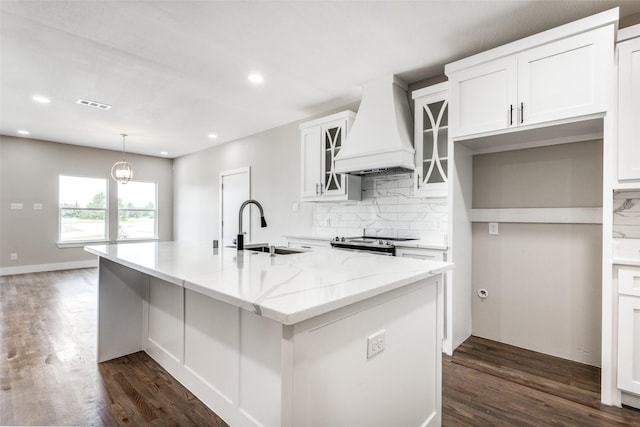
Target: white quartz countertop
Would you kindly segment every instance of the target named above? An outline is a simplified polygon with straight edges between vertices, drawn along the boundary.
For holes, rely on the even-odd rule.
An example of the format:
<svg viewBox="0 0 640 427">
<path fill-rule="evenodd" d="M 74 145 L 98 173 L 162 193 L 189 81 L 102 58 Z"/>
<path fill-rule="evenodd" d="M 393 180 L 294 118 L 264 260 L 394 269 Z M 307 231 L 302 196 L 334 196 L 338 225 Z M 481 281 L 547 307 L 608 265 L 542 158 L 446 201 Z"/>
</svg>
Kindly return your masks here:
<svg viewBox="0 0 640 427">
<path fill-rule="evenodd" d="M 146 242 L 108 245 L 86 246 L 87 251 L 131 268 L 274 320 L 283 324 L 290 325 L 407 285 L 451 269 L 452 263 L 383 256 L 329 249 L 320 249 L 299 254 L 270 256 L 266 253 L 245 250 L 239 252 L 234 248 L 221 248 L 214 250 L 210 244 L 187 242 Z"/>
</svg>

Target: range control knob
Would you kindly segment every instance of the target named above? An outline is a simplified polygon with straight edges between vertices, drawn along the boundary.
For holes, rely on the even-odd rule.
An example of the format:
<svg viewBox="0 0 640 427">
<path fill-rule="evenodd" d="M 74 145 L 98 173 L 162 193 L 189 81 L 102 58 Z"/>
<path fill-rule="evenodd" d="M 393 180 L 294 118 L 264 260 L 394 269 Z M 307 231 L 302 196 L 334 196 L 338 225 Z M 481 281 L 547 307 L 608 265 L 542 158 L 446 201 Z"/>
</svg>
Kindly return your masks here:
<svg viewBox="0 0 640 427">
<path fill-rule="evenodd" d="M 391 241 L 386 241 L 386 245 L 391 246 L 392 242 L 391 244 Z"/>
<path fill-rule="evenodd" d="M 345 238 L 343 236 L 341 239 L 341 242 L 345 242 Z"/>
</svg>

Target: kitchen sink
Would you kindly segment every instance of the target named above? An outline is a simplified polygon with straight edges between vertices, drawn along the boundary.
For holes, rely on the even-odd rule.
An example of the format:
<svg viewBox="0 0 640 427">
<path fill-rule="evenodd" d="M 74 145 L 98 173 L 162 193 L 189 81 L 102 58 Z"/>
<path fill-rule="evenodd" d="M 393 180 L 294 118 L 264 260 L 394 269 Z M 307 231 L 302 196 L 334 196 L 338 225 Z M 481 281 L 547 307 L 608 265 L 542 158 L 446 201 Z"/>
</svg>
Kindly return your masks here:
<svg viewBox="0 0 640 427">
<path fill-rule="evenodd" d="M 303 253 L 307 251 L 283 247 L 275 247 L 275 254 L 280 255 L 285 255 Z M 245 250 L 249 251 L 269 253 L 271 248 L 267 245 L 268 246 L 245 247 Z"/>
</svg>

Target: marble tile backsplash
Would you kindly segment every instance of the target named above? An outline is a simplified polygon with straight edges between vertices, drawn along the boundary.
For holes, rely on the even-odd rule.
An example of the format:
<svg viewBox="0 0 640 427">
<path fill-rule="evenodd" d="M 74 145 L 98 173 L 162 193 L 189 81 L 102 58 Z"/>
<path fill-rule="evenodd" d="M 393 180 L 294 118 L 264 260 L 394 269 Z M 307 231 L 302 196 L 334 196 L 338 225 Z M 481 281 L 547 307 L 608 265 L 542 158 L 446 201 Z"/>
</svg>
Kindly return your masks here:
<svg viewBox="0 0 640 427">
<path fill-rule="evenodd" d="M 613 199 L 613 238 L 627 238 L 640 239 L 640 191 L 628 191 L 615 191 Z"/>
<path fill-rule="evenodd" d="M 372 175 L 364 177 L 362 185 L 363 192 L 361 201 L 314 203 L 313 220 L 314 234 L 327 237 L 342 236 L 360 236 L 364 233 L 371 236 L 398 237 L 408 237 L 422 239 L 444 240 L 447 232 L 447 200 L 413 197 L 413 173 L 389 175 Z"/>
</svg>

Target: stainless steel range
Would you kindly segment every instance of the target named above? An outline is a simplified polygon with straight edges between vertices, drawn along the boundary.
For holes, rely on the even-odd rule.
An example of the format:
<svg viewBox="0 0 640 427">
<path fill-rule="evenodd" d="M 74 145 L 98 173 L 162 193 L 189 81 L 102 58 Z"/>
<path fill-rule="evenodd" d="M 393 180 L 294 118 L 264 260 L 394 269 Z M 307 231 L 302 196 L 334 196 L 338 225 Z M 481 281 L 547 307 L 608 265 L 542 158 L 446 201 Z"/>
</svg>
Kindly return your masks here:
<svg viewBox="0 0 640 427">
<path fill-rule="evenodd" d="M 354 238 L 336 237 L 331 240 L 331 246 L 338 249 L 371 253 L 390 256 L 395 256 L 396 248 L 395 243 L 403 241 L 417 240 L 410 238 L 371 237 L 367 236 Z"/>
</svg>

